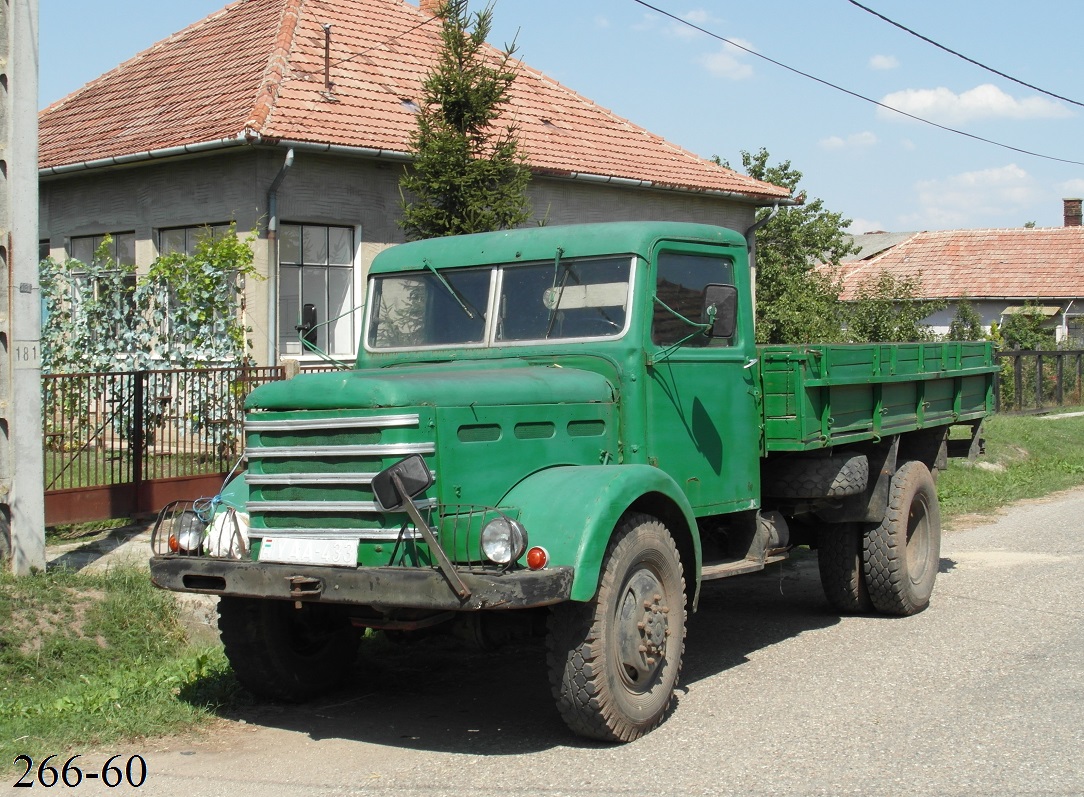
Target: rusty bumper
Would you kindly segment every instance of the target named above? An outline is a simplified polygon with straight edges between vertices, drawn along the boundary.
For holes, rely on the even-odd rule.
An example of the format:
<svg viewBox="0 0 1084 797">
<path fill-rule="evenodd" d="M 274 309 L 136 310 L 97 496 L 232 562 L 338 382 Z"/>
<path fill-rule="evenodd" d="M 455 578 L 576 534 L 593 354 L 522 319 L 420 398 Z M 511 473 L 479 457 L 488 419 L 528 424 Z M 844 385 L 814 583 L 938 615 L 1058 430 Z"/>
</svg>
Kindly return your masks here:
<svg viewBox="0 0 1084 797">
<path fill-rule="evenodd" d="M 469 597 L 460 600 L 444 575 L 438 569 L 386 567 L 352 569 L 178 556 L 157 556 L 150 559 L 151 580 L 157 587 L 173 591 L 231 596 L 309 601 L 396 608 L 466 611 L 527 608 L 550 605 L 567 600 L 572 592 L 573 567 L 560 567 L 538 571 L 517 571 L 505 573 L 460 570 L 459 575 L 470 591 Z"/>
</svg>

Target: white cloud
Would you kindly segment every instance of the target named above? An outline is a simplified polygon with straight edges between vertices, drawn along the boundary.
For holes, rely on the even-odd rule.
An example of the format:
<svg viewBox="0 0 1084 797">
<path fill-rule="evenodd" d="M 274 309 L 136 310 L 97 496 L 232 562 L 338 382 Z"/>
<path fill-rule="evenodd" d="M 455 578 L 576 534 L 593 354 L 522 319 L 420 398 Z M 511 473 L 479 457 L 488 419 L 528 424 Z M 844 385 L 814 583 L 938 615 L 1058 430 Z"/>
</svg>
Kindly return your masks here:
<svg viewBox="0 0 1084 797">
<path fill-rule="evenodd" d="M 596 28 L 605 29 L 611 27 L 611 23 L 609 18 L 601 15 L 597 15 L 594 20 Z"/>
<path fill-rule="evenodd" d="M 697 60 L 714 76 L 732 80 L 744 80 L 753 76 L 753 67 L 740 59 L 747 54 L 740 49 L 729 44 L 725 44 L 720 50 L 702 56 Z M 736 43 L 749 49 L 753 49 L 751 44 L 743 40 L 733 39 Z"/>
<path fill-rule="evenodd" d="M 939 179 L 918 181 L 914 186 L 919 210 L 901 219 L 905 229 L 955 229 L 973 226 L 979 218 L 1008 218 L 1026 211 L 1028 205 L 1043 198 L 1043 192 L 1030 174 L 1014 163 L 1002 167 L 958 174 Z"/>
<path fill-rule="evenodd" d="M 685 20 L 701 28 L 706 28 L 717 20 L 708 11 L 701 9 L 695 9 L 683 15 L 682 15 Z M 705 35 L 703 33 L 689 26 L 674 22 L 670 27 L 670 33 L 676 37 L 687 39 Z"/>
<path fill-rule="evenodd" d="M 845 232 L 849 234 L 858 235 L 869 232 L 884 231 L 886 226 L 880 221 L 870 220 L 859 218 L 855 218 Z"/>
<path fill-rule="evenodd" d="M 1084 179 L 1074 179 L 1058 184 L 1056 188 L 1059 194 L 1064 198 L 1073 198 L 1084 197 Z"/>
<path fill-rule="evenodd" d="M 889 55 L 883 55 L 879 54 L 871 57 L 869 61 L 869 67 L 874 70 L 882 71 L 891 70 L 898 68 L 900 64 L 896 57 Z"/>
<path fill-rule="evenodd" d="M 1073 116 L 1072 112 L 1059 103 L 1039 97 L 1017 99 L 991 84 L 985 84 L 959 94 L 943 87 L 932 89 L 909 89 L 888 94 L 880 100 L 882 104 L 919 117 L 944 124 L 959 124 L 982 119 L 1014 119 L 1018 120 L 1063 118 Z M 900 118 L 897 114 L 880 107 L 877 114 L 883 118 Z"/>
<path fill-rule="evenodd" d="M 838 136 L 832 136 L 821 140 L 818 143 L 821 148 L 828 150 L 849 150 L 872 147 L 878 143 L 877 137 L 874 133 L 867 131 L 851 134 L 845 138 Z"/>
</svg>

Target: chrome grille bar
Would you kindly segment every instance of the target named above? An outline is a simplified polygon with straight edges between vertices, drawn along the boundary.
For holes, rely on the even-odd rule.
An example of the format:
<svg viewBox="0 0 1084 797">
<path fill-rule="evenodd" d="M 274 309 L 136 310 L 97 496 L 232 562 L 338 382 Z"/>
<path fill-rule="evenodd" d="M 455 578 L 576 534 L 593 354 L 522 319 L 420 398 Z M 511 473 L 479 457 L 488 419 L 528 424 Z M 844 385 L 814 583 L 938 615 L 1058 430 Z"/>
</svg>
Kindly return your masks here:
<svg viewBox="0 0 1084 797">
<path fill-rule="evenodd" d="M 249 459 L 258 458 L 281 458 L 375 456 L 404 456 L 412 454 L 431 454 L 435 452 L 435 447 L 432 443 L 420 444 L 356 445 L 340 445 L 303 447 L 299 446 L 253 447 L 246 448 L 245 454 Z"/>
<path fill-rule="evenodd" d="M 276 529 L 266 528 L 252 528 L 249 533 L 252 539 L 261 539 L 268 537 L 275 539 L 357 539 L 361 541 L 396 541 L 399 537 L 399 528 L 385 529 L 289 528 Z M 403 538 L 411 540 L 421 539 L 421 534 L 415 528 L 408 528 L 403 534 Z"/>
<path fill-rule="evenodd" d="M 250 512 L 274 513 L 287 512 L 293 513 L 338 512 L 376 513 L 382 511 L 374 502 L 354 501 L 250 501 L 247 505 Z M 421 508 L 428 508 L 436 506 L 435 499 L 420 500 L 414 503 Z"/>
<path fill-rule="evenodd" d="M 419 422 L 419 414 L 402 414 L 377 416 L 311 419 L 251 420 L 245 423 L 246 432 L 275 432 L 341 429 L 376 428 L 417 426 Z"/>
</svg>

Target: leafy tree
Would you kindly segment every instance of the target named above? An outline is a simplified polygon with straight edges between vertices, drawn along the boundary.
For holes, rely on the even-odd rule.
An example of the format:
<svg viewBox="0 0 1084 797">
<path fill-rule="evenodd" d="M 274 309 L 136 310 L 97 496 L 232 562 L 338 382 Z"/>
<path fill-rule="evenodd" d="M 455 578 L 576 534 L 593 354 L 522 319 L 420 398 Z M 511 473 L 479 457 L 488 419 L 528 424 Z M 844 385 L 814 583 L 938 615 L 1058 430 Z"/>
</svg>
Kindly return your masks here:
<svg viewBox="0 0 1084 797">
<path fill-rule="evenodd" d="M 847 239 L 845 230 L 851 223 L 840 214 L 827 211 L 821 199 L 814 199 L 800 206 L 783 209 L 756 232 L 757 302 L 757 341 L 763 343 L 837 341 L 843 339 L 840 285 L 830 272 L 815 270 L 819 263 L 837 267 L 844 256 L 857 250 Z M 796 193 L 803 174 L 786 161 L 769 167 L 769 153 L 763 148 L 755 154 L 741 151 L 743 171 L 753 178 L 785 187 Z M 772 211 L 764 209 L 757 212 L 759 220 Z"/>
<path fill-rule="evenodd" d="M 998 330 L 999 348 L 1048 351 L 1056 347 L 1054 330 L 1044 327 L 1046 318 L 1034 303 L 1027 302 L 1022 310 L 1008 316 Z"/>
<path fill-rule="evenodd" d="M 977 341 L 985 339 L 987 335 L 983 325 L 981 317 L 968 299 L 964 298 L 958 302 L 955 315 L 950 323 L 947 339 L 953 341 Z"/>
<path fill-rule="evenodd" d="M 857 288 L 855 301 L 850 305 L 848 316 L 848 333 L 851 340 L 857 342 L 901 342 L 933 340 L 935 336 L 931 328 L 923 320 L 930 315 L 944 308 L 945 302 L 919 299 L 920 289 L 920 276 L 896 277 L 884 269 L 879 274 L 870 277 Z"/>
<path fill-rule="evenodd" d="M 492 25 L 492 5 L 470 15 L 467 0 L 447 0 L 440 8 L 442 48 L 437 63 L 423 81 L 423 102 L 410 143 L 414 161 L 400 179 L 403 218 L 400 223 L 409 240 L 510 228 L 526 221 L 531 213 L 526 195 L 530 172 L 518 149 L 517 129 L 513 123 L 497 129 L 493 125 L 507 101 L 517 73 L 511 59 L 516 47 L 511 46 L 497 59 L 484 46 Z"/>
</svg>

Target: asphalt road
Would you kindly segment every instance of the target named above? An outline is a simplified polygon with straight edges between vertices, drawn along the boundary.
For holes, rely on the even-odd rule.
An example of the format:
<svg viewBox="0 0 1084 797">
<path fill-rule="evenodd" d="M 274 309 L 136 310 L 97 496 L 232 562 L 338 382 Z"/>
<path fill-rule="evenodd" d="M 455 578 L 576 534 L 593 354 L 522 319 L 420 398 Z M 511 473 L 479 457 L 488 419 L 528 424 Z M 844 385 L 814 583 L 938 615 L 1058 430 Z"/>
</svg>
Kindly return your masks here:
<svg viewBox="0 0 1084 797">
<path fill-rule="evenodd" d="M 659 730 L 627 746 L 611 746 L 581 741 L 567 732 L 551 703 L 541 649 L 525 646 L 488 656 L 429 645 L 367 666 L 360 687 L 302 707 L 255 706 L 200 739 L 154 741 L 115 753 L 142 753 L 150 769 L 140 794 L 197 796 L 354 795 L 727 795 L 1084 795 L 1084 558 L 1078 542 L 1084 527 L 1084 490 L 1014 508 L 996 521 L 945 534 L 941 572 L 930 609 L 907 619 L 832 616 L 821 596 L 815 561 L 806 559 L 760 575 L 729 579 L 708 588 L 690 625 L 681 691 L 675 712 Z M 123 792 L 88 782 L 77 790 L 82 794 Z"/>
</svg>

